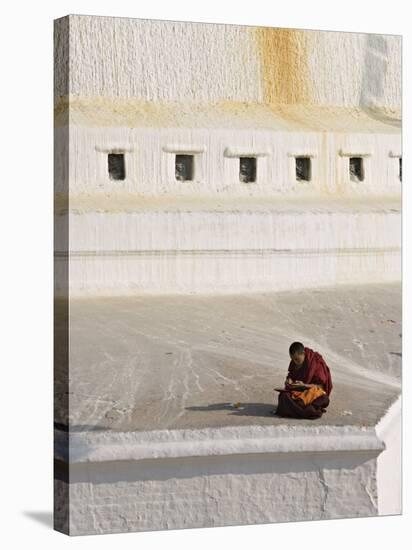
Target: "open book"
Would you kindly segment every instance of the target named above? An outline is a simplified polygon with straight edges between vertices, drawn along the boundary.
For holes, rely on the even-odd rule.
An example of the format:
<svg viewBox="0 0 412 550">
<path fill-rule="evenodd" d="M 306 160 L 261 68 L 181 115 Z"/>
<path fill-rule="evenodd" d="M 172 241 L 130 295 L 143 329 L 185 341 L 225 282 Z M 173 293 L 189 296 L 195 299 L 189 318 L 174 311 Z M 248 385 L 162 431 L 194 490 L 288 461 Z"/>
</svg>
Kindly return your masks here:
<svg viewBox="0 0 412 550">
<path fill-rule="evenodd" d="M 276 387 L 274 390 L 279 392 L 284 391 L 303 391 L 310 388 L 312 386 L 311 385 L 299 383 L 298 384 L 294 383 L 295 384 L 289 384 L 285 387 L 281 388 Z"/>
</svg>

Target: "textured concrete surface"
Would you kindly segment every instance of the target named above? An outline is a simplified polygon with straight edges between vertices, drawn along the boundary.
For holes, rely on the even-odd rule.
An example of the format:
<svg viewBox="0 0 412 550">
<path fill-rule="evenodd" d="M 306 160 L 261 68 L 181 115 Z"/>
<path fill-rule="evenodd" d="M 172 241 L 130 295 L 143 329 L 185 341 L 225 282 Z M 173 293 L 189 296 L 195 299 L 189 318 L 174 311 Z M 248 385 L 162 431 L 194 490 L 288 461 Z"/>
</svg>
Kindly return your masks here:
<svg viewBox="0 0 412 550">
<path fill-rule="evenodd" d="M 313 421 L 300 421 L 277 418 L 271 415 L 277 395 L 272 389 L 284 381 L 288 363 L 288 345 L 296 339 L 322 353 L 331 369 L 334 385 L 330 408 L 317 424 L 374 426 L 400 392 L 401 360 L 401 286 L 394 284 L 355 286 L 351 285 L 291 292 L 222 296 L 161 296 L 72 299 L 70 305 L 70 429 L 76 431 L 101 430 L 122 431 L 257 425 L 298 424 L 312 425 Z M 64 397 L 56 384 L 58 401 Z M 230 406 L 235 402 L 242 403 L 238 410 Z"/>
</svg>

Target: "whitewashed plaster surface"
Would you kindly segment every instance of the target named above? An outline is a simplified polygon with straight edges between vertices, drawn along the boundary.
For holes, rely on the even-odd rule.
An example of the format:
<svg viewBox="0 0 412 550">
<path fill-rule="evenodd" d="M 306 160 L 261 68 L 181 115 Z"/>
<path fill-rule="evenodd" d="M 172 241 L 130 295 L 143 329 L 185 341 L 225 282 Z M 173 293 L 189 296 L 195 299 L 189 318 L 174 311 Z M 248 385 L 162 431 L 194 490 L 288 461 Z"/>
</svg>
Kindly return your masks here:
<svg viewBox="0 0 412 550">
<path fill-rule="evenodd" d="M 55 509 L 55 520 L 61 530 L 72 535 L 76 535 L 266 523 L 273 522 L 361 517 L 401 513 L 400 417 L 390 410 L 391 433 L 380 439 L 373 428 L 342 427 L 300 428 L 296 426 L 229 428 L 152 432 L 104 433 L 94 432 L 74 434 L 70 440 L 70 484 L 58 464 L 54 483 L 56 500 L 61 505 Z M 67 460 L 65 443 L 60 448 L 58 435 L 55 458 Z"/>
<path fill-rule="evenodd" d="M 399 133 L 349 133 L 286 131 L 274 131 L 257 129 L 223 130 L 197 129 L 111 128 L 88 128 L 73 126 L 70 132 L 70 146 L 68 150 L 64 128 L 56 129 L 57 134 L 56 167 L 56 193 L 64 193 L 68 182 L 64 176 L 65 164 L 58 160 L 69 154 L 69 188 L 72 196 L 79 194 L 109 194 L 113 196 L 131 193 L 144 197 L 168 196 L 217 197 L 241 197 L 299 195 L 363 196 L 389 194 L 400 194 L 399 161 L 401 154 L 401 139 Z M 204 152 L 194 154 L 194 179 L 190 181 L 177 181 L 175 177 L 175 153 L 187 151 L 191 147 L 204 148 Z M 238 148 L 244 156 L 258 155 L 256 182 L 239 183 L 239 157 L 227 157 L 226 150 L 231 147 Z M 113 181 L 108 177 L 107 154 L 114 150 L 124 151 L 126 179 Z M 311 155 L 312 175 L 310 182 L 295 180 L 295 156 Z M 365 179 L 361 182 L 352 182 L 349 177 L 349 156 L 364 156 Z M 170 148 L 172 152 L 165 152 L 163 148 Z"/>
<path fill-rule="evenodd" d="M 56 97 L 70 94 L 96 96 L 135 97 L 151 101 L 209 102 L 225 98 L 232 101 L 261 102 L 268 101 L 310 103 L 332 105 L 358 105 L 399 109 L 401 102 L 401 36 L 321 31 L 305 31 L 224 24 L 71 15 L 59 23 L 70 27 L 70 43 L 62 47 L 57 32 L 56 49 L 57 69 L 55 91 Z M 293 77 L 293 89 L 287 90 L 288 73 Z M 284 78 L 283 89 L 277 87 L 276 79 Z"/>
<path fill-rule="evenodd" d="M 377 449 L 338 453 L 334 452 L 235 454 L 218 455 L 134 461 L 127 460 L 73 464 L 70 469 L 71 481 L 69 491 L 71 514 L 67 527 L 72 535 L 96 534 L 101 533 L 218 526 L 346 517 L 377 516 L 376 463 Z M 63 481 L 56 479 L 56 491 L 65 490 Z"/>
<path fill-rule="evenodd" d="M 56 292 L 65 292 L 66 273 L 69 268 L 71 295 L 92 294 L 114 295 L 118 294 L 149 293 L 237 292 L 242 291 L 283 290 L 355 282 L 370 282 L 399 281 L 401 276 L 401 224 L 400 205 L 395 201 L 384 208 L 346 211 L 322 211 L 321 205 L 305 211 L 304 204 L 288 210 L 224 212 L 202 211 L 171 212 L 158 210 L 122 213 L 118 212 L 73 212 L 58 217 L 56 221 Z M 70 251 L 67 255 L 66 223 L 68 227 Z"/>
<path fill-rule="evenodd" d="M 65 520 L 64 530 L 72 535 L 79 535 L 139 531 L 254 524 L 291 521 L 373 516 L 377 515 L 376 468 L 376 452 L 339 455 L 297 455 L 289 454 L 279 457 L 275 455 L 233 455 L 221 457 L 189 458 L 135 462 L 121 461 L 71 466 L 72 481 L 67 494 L 70 504 L 70 518 L 64 515 L 64 509 L 55 511 Z M 56 479 L 55 492 L 66 492 L 63 481 Z"/>
<path fill-rule="evenodd" d="M 391 281 L 400 279 L 400 176 L 401 138 L 400 63 L 401 37 L 355 33 L 306 31 L 247 26 L 72 15 L 56 21 L 55 135 L 56 227 L 70 228 L 70 239 L 56 237 L 57 290 L 64 287 L 69 270 L 72 294 L 155 292 L 222 292 L 233 291 L 272 290 L 338 283 Z M 194 153 L 194 180 L 176 181 L 175 154 Z M 362 216 L 348 204 L 355 198 L 365 199 L 365 204 L 377 197 L 385 199 L 387 216 L 373 210 Z M 254 156 L 257 160 L 256 182 L 244 184 L 239 181 L 239 156 Z M 108 153 L 121 152 L 125 157 L 125 180 L 112 180 L 108 175 Z M 312 176 L 309 182 L 296 181 L 295 156 L 311 158 Z M 343 215 L 316 216 L 321 203 L 340 198 L 347 212 Z M 349 157 L 362 156 L 365 178 L 360 182 L 350 181 Z M 284 199 L 290 200 L 288 216 L 278 216 L 279 208 L 285 210 Z M 237 214 L 239 200 L 246 202 L 248 214 Z M 260 205 L 271 200 L 265 209 L 273 214 L 262 215 Z M 303 199 L 299 208 L 292 201 Z M 65 220 L 67 211 L 75 215 Z"/>
</svg>

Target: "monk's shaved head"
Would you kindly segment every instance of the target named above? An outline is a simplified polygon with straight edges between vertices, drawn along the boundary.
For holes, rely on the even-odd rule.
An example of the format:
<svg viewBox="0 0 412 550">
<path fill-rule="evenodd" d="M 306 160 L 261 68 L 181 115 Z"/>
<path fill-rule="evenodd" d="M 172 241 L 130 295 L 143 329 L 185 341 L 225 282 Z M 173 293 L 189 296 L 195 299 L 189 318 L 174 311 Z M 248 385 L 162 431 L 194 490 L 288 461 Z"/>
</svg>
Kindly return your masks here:
<svg viewBox="0 0 412 550">
<path fill-rule="evenodd" d="M 304 345 L 300 342 L 298 342 L 296 341 L 292 343 L 289 348 L 289 353 L 290 355 L 294 355 L 296 353 L 304 353 Z"/>
<path fill-rule="evenodd" d="M 300 342 L 294 342 L 290 345 L 289 349 L 289 353 L 292 360 L 295 364 L 299 366 L 303 364 L 305 359 L 305 350 L 303 344 Z"/>
</svg>

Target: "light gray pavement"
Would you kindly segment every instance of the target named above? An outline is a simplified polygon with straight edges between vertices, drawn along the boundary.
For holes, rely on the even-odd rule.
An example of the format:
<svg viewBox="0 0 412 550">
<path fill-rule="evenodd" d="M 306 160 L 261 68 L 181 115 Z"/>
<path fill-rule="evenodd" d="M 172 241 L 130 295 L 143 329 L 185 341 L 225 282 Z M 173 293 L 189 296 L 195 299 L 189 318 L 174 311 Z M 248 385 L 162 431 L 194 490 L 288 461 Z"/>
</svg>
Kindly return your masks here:
<svg viewBox="0 0 412 550">
<path fill-rule="evenodd" d="M 348 285 L 290 292 L 216 296 L 153 296 L 78 298 L 70 300 L 70 431 L 102 430 L 123 431 L 284 424 L 374 426 L 401 391 L 401 283 L 377 285 Z M 289 362 L 288 347 L 296 339 L 321 353 L 331 368 L 334 387 L 329 408 L 322 418 L 314 421 L 278 418 L 270 414 L 279 395 L 271 389 L 283 384 Z M 229 406 L 240 401 L 240 410 Z M 65 396 L 58 390 L 57 401 Z"/>
</svg>

